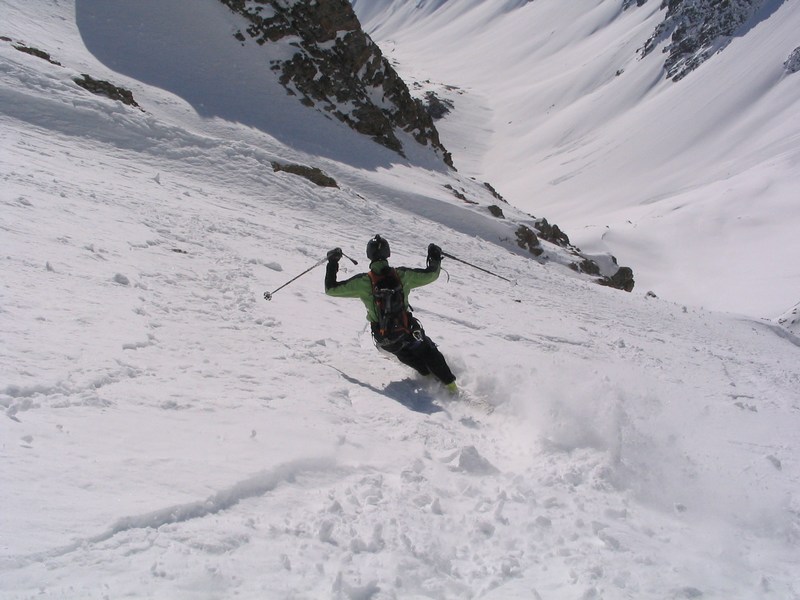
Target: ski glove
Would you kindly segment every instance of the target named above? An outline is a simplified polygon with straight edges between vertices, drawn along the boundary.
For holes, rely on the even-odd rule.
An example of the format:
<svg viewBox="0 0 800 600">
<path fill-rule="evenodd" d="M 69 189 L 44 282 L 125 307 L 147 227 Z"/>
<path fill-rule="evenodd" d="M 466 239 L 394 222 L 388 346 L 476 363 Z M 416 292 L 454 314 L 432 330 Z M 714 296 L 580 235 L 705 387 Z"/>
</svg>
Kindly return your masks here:
<svg viewBox="0 0 800 600">
<path fill-rule="evenodd" d="M 442 251 L 440 247 L 433 243 L 428 245 L 427 258 L 428 263 L 440 263 L 442 259 Z"/>
<path fill-rule="evenodd" d="M 338 263 L 343 256 L 343 252 L 341 248 L 338 247 L 328 251 L 327 256 L 328 261 L 331 262 Z"/>
</svg>

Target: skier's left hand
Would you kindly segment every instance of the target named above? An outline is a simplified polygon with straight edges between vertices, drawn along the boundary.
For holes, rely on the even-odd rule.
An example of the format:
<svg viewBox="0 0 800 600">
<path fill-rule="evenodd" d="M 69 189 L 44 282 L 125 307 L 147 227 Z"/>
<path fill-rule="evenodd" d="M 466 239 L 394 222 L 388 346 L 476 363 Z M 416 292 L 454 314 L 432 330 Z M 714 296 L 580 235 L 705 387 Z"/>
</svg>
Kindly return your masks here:
<svg viewBox="0 0 800 600">
<path fill-rule="evenodd" d="M 437 244 L 431 243 L 428 247 L 427 255 L 427 259 L 429 263 L 440 263 L 442 259 L 442 250 Z"/>
<path fill-rule="evenodd" d="M 428 265 L 437 265 L 441 264 L 442 260 L 442 249 L 435 244 L 428 244 Z"/>
</svg>

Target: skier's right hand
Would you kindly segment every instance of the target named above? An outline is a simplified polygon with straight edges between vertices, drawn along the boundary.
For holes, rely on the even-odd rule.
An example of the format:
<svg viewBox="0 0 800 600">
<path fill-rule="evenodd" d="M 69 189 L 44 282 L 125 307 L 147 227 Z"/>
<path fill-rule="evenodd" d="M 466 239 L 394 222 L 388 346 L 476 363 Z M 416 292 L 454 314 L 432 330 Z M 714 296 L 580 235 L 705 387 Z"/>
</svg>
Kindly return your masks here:
<svg viewBox="0 0 800 600">
<path fill-rule="evenodd" d="M 442 250 L 437 244 L 431 243 L 428 247 L 427 255 L 427 259 L 429 263 L 440 263 L 442 260 Z"/>
<path fill-rule="evenodd" d="M 328 251 L 327 256 L 328 261 L 331 262 L 338 263 L 343 256 L 343 252 L 341 248 L 337 247 Z"/>
</svg>

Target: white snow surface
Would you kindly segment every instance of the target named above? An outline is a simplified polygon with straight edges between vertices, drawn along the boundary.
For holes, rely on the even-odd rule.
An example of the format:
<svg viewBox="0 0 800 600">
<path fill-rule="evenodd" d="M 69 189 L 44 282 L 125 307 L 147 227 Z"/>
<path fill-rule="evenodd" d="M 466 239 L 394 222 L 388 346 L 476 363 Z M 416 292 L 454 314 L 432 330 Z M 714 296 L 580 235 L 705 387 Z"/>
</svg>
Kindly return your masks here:
<svg viewBox="0 0 800 600">
<path fill-rule="evenodd" d="M 438 167 L 423 150 L 409 162 L 315 112 L 293 106 L 270 77 L 248 79 L 231 91 L 261 104 L 225 99 L 226 70 L 238 64 L 256 65 L 255 50 L 227 37 L 238 23 L 212 0 L 150 2 L 11 0 L 0 4 L 0 60 L 0 260 L 0 598 L 313 599 L 797 599 L 800 594 L 800 338 L 775 323 L 597 286 L 553 261 L 535 261 L 500 239 L 500 222 L 455 199 L 443 186 L 447 182 L 478 198 L 482 185 Z M 360 302 L 324 296 L 322 266 L 276 292 L 270 303 L 262 299 L 340 245 L 359 265 L 342 264 L 344 277 L 361 271 L 364 243 L 377 231 L 391 238 L 393 263 L 421 267 L 428 242 L 513 280 L 515 285 L 446 259 L 447 276 L 411 294 L 416 313 L 453 367 L 464 395 L 455 399 L 372 346 Z M 143 111 L 85 91 L 72 82 L 83 72 L 132 90 Z M 271 159 L 319 166 L 338 180 L 340 188 L 320 188 L 294 175 L 272 172 Z M 61 67 L 14 49 L 16 43 L 47 51 Z M 183 82 L 166 77 L 177 61 L 193 73 Z M 488 115 L 479 95 L 469 93 L 471 115 Z M 202 31 L 208 37 L 189 54 L 184 46 Z M 489 3 L 463 2 L 463 7 L 486 11 Z M 539 0 L 519 10 L 554 4 Z"/>
<path fill-rule="evenodd" d="M 664 76 L 662 45 L 642 60 L 639 51 L 664 17 L 665 4 L 656 0 L 622 11 L 623 0 L 535 0 L 456 1 L 352 0 L 363 24 L 405 78 L 454 102 L 455 110 L 436 126 L 461 172 L 492 183 L 512 204 L 560 225 L 585 252 L 610 252 L 635 271 L 637 285 L 678 302 L 773 319 L 800 301 L 800 203 L 800 77 L 784 66 L 800 42 L 800 2 L 769 0 L 734 36 L 729 45 L 676 85 Z"/>
</svg>

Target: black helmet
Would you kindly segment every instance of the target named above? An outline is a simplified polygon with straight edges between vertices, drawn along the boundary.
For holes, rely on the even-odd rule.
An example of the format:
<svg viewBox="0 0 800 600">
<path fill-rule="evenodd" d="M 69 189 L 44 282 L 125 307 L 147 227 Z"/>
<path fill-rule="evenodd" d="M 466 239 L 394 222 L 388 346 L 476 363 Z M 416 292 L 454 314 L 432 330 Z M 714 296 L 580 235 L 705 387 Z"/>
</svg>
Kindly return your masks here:
<svg viewBox="0 0 800 600">
<path fill-rule="evenodd" d="M 371 261 L 384 260 L 389 258 L 390 254 L 390 247 L 388 241 L 379 235 L 375 235 L 367 244 L 366 251 L 367 256 Z"/>
</svg>

